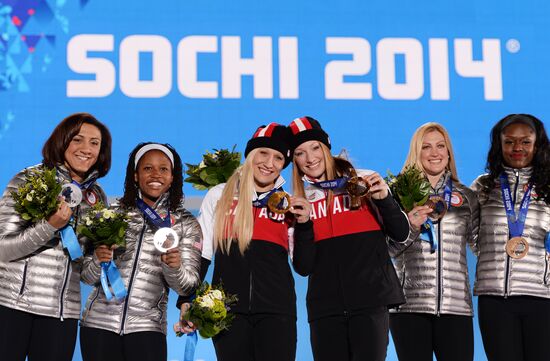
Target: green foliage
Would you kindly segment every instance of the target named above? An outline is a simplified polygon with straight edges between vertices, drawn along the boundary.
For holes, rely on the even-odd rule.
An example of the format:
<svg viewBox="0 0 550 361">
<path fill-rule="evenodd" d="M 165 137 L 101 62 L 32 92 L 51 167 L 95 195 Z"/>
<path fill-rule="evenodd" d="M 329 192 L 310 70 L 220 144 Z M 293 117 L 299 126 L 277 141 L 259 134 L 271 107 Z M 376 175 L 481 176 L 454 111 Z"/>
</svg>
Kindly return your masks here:
<svg viewBox="0 0 550 361">
<path fill-rule="evenodd" d="M 431 187 L 423 172 L 414 165 L 412 165 L 407 167 L 403 172 L 395 176 L 389 171 L 386 180 L 391 190 L 403 209 L 407 212 L 411 211 L 416 205 L 422 205 L 427 201 Z"/>
<path fill-rule="evenodd" d="M 213 149 L 215 153 L 206 152 L 203 156 L 202 162 L 198 165 L 186 163 L 188 169 L 186 173 L 189 177 L 185 178 L 185 182 L 191 183 L 195 189 L 202 190 L 206 190 L 211 188 L 218 184 L 227 182 L 227 181 L 240 164 L 241 156 L 241 152 L 235 152 L 235 146 L 232 147 L 234 148 L 230 151 L 226 149 Z"/>
<path fill-rule="evenodd" d="M 201 337 L 206 338 L 210 338 L 216 335 L 223 330 L 228 329 L 235 316 L 230 311 L 230 307 L 238 301 L 237 295 L 232 295 L 226 294 L 221 285 L 210 285 L 205 281 L 198 289 L 196 293 L 196 297 L 193 301 L 189 310 L 185 315 L 184 319 L 193 323 L 197 329 Z"/>
<path fill-rule="evenodd" d="M 25 183 L 18 187 L 17 191 L 13 191 L 11 194 L 15 202 L 15 210 L 20 214 L 23 219 L 34 223 L 47 218 L 56 211 L 60 201 L 59 197 L 62 187 L 57 181 L 56 170 L 43 167 L 37 167 L 25 171 Z"/>
<path fill-rule="evenodd" d="M 99 202 L 90 209 L 82 219 L 83 223 L 77 227 L 77 232 L 91 240 L 96 247 L 100 245 L 105 245 L 109 247 L 116 245 L 121 247 L 125 247 L 125 232 L 128 226 L 127 222 L 128 217 L 124 212 L 117 210 L 112 210 L 105 207 L 103 203 Z"/>
</svg>

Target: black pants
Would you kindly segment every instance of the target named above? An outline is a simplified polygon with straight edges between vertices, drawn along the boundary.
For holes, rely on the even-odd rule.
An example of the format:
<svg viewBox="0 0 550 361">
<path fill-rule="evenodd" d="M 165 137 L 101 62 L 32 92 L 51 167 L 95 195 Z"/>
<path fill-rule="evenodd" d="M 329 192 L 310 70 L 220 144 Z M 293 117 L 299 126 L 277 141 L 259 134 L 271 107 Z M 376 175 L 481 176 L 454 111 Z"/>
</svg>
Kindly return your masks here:
<svg viewBox="0 0 550 361">
<path fill-rule="evenodd" d="M 486 355 L 489 361 L 531 361 L 550 360 L 550 355 L 548 344 L 550 337 L 550 299 L 539 298 L 526 296 L 516 296 L 507 298 L 488 296 L 479 296 L 478 301 L 479 323 Z"/>
<path fill-rule="evenodd" d="M 417 313 L 391 313 L 390 318 L 390 327 L 397 354 L 400 361 L 432 361 L 434 352 L 438 361 L 473 361 L 474 352 L 473 320 L 471 316 L 447 315 L 436 315 Z"/>
<path fill-rule="evenodd" d="M 360 361 L 367 360 L 372 361 L 385 360 L 387 351 L 388 339 L 388 311 L 386 306 L 366 309 L 359 314 L 344 316 L 332 316 L 319 319 L 310 322 L 310 336 L 314 359 L 318 361 Z"/>
<path fill-rule="evenodd" d="M 229 330 L 223 331 L 212 339 L 213 341 L 218 361 L 295 361 L 296 351 L 296 318 L 293 316 L 270 314 L 247 315 L 237 314 L 230 327 Z"/>
<path fill-rule="evenodd" d="M 71 361 L 74 351 L 76 340 L 78 320 L 74 319 L 66 319 L 62 321 L 56 318 L 41 316 L 0 306 L 0 359 L 12 361 L 24 361 L 27 356 L 29 361 Z"/>
<path fill-rule="evenodd" d="M 136 360 L 143 361 L 167 361 L 167 350 L 166 337 L 163 333 L 157 332 L 139 332 L 122 335 L 113 332 L 100 329 L 85 327 L 81 327 L 80 332 L 80 343 L 83 361 L 132 361 Z"/>
</svg>

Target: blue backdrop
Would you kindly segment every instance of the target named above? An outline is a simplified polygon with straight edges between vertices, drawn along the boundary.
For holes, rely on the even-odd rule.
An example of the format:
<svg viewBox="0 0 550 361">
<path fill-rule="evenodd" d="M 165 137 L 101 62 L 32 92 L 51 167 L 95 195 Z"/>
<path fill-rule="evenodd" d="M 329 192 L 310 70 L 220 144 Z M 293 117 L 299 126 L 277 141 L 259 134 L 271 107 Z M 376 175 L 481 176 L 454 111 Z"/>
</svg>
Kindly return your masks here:
<svg viewBox="0 0 550 361">
<path fill-rule="evenodd" d="M 297 116 L 310 115 L 320 120 L 331 137 L 336 152 L 345 146 L 357 166 L 385 173 L 389 169 L 396 173 L 402 166 L 413 130 L 426 121 L 438 121 L 448 128 L 454 143 L 460 179 L 467 185 L 483 170 L 491 125 L 510 112 L 527 112 L 547 120 L 548 111 L 550 48 L 550 4 L 541 0 L 500 0 L 447 2 L 435 1 L 290 1 L 196 1 L 0 0 L 0 153 L 4 155 L 1 167 L 0 184 L 6 184 L 12 175 L 24 167 L 41 161 L 40 148 L 55 125 L 68 114 L 84 111 L 92 113 L 110 127 L 114 140 L 112 171 L 100 181 L 110 196 L 121 195 L 127 155 L 137 142 L 152 140 L 172 143 L 186 162 L 197 163 L 205 150 L 235 145 L 241 151 L 256 126 L 274 121 L 286 124 Z M 312 360 L 304 305 L 306 280 L 296 276 L 299 305 L 298 360 Z M 181 359 L 184 341 L 169 334 L 169 360 Z M 210 341 L 201 341 L 196 356 L 202 360 L 215 360 Z M 483 348 L 476 325 L 476 360 L 484 360 Z M 204 195 L 186 184 L 185 193 L 193 198 Z M 397 359 L 390 344 L 387 360 Z M 171 307 L 170 324 L 178 317 L 175 309 Z M 469 263 L 472 276 L 476 260 L 470 256 Z M 74 360 L 81 360 L 78 349 Z"/>
</svg>

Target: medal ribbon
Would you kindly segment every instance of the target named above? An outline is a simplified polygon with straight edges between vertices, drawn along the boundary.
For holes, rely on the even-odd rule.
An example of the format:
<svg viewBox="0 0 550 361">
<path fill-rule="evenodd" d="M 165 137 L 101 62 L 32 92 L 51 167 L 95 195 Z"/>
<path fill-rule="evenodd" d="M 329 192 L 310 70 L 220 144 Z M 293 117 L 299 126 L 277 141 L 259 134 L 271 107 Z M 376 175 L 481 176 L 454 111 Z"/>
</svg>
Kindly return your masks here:
<svg viewBox="0 0 550 361">
<path fill-rule="evenodd" d="M 102 287 L 104 291 L 107 300 L 110 301 L 114 294 L 115 298 L 119 300 L 123 299 L 127 295 L 127 291 L 118 269 L 117 269 L 116 265 L 112 259 L 110 262 L 101 262 L 101 276 L 100 278 Z M 110 291 L 109 284 L 110 284 L 113 292 Z"/>
<path fill-rule="evenodd" d="M 159 216 L 157 212 L 149 206 L 141 199 L 138 198 L 136 201 L 137 206 L 146 218 L 150 220 L 157 228 L 171 228 L 171 221 L 170 212 L 168 208 L 167 216 L 163 219 Z"/>
<path fill-rule="evenodd" d="M 438 241 L 433 222 L 429 217 L 426 222 L 422 225 L 420 239 L 429 242 L 431 247 L 431 253 L 434 253 L 437 249 L 438 245 Z M 443 197 L 446 203 L 448 210 L 451 206 L 452 188 L 452 180 L 450 177 L 445 185 Z"/>
<path fill-rule="evenodd" d="M 512 200 L 510 188 L 507 177 L 504 173 L 500 175 L 501 191 L 502 197 L 506 212 L 510 237 L 521 237 L 523 233 L 525 223 L 531 196 L 532 185 L 529 185 L 527 190 L 524 195 L 521 203 L 518 216 L 516 217 Z"/>
<path fill-rule="evenodd" d="M 315 182 L 311 184 L 313 184 L 313 186 L 326 190 L 330 190 L 337 189 L 344 187 L 347 182 L 350 179 L 347 177 L 343 177 L 341 178 L 319 182 Z"/>
<path fill-rule="evenodd" d="M 67 249 L 69 256 L 71 260 L 75 260 L 83 256 L 82 251 L 73 227 L 69 223 L 65 227 L 60 230 L 61 240 L 63 248 Z M 71 220 L 73 219 L 71 216 Z"/>
<path fill-rule="evenodd" d="M 550 233 L 549 231 L 546 235 L 545 240 L 545 247 L 547 252 L 550 253 Z"/>
<path fill-rule="evenodd" d="M 194 358 L 195 350 L 198 339 L 197 331 L 196 330 L 186 335 L 186 340 L 184 356 L 183 361 L 194 361 Z"/>
<path fill-rule="evenodd" d="M 183 361 L 194 361 L 194 357 L 196 346 L 198 339 L 197 330 L 196 330 L 188 334 L 187 335 Z M 191 305 L 194 299 L 195 299 L 196 295 L 193 295 L 190 301 Z M 183 307 L 183 303 L 182 306 L 180 307 Z"/>
<path fill-rule="evenodd" d="M 252 202 L 252 205 L 257 208 L 262 208 L 266 206 L 271 195 L 279 191 L 282 191 L 282 188 L 275 188 L 273 189 L 264 195 L 257 199 Z"/>
<path fill-rule="evenodd" d="M 69 256 L 71 260 L 75 260 L 83 256 L 82 251 L 73 227 L 69 224 L 74 218 L 72 216 L 69 222 L 65 227 L 60 230 L 61 240 L 63 247 L 68 250 Z M 96 179 L 93 178 L 81 185 L 77 182 L 73 180 L 72 183 L 76 185 L 81 189 L 83 188 L 86 189 L 95 183 Z"/>
<path fill-rule="evenodd" d="M 432 220 L 428 218 L 426 222 L 421 226 L 421 232 L 420 239 L 426 241 L 430 244 L 430 249 L 431 253 L 434 253 L 437 249 L 438 245 L 438 241 L 433 222 Z"/>
<path fill-rule="evenodd" d="M 87 190 L 96 182 L 96 178 L 91 178 L 91 179 L 81 184 L 74 180 L 73 179 L 71 183 L 72 183 L 76 185 L 81 189 Z"/>
</svg>

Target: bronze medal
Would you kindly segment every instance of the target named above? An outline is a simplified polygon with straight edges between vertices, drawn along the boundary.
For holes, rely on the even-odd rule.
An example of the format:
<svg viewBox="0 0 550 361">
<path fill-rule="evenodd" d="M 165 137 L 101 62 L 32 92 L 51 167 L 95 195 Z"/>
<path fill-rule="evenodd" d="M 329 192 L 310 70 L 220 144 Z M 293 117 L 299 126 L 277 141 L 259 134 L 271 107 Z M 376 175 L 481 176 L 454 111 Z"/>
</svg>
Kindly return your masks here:
<svg viewBox="0 0 550 361">
<path fill-rule="evenodd" d="M 438 221 L 446 214 L 447 208 L 447 204 L 445 201 L 445 199 L 439 196 L 433 196 L 428 199 L 424 205 L 429 206 L 432 210 L 432 212 L 428 214 L 428 217 L 433 221 Z"/>
<path fill-rule="evenodd" d="M 346 185 L 346 189 L 348 193 L 350 196 L 361 197 L 366 195 L 369 190 L 369 186 L 368 185 L 364 180 L 363 178 L 355 176 L 356 177 L 352 177 L 347 181 Z"/>
<path fill-rule="evenodd" d="M 516 259 L 520 259 L 526 256 L 529 250 L 529 245 L 526 239 L 522 237 L 513 237 L 507 241 L 506 246 L 506 251 L 508 255 L 512 258 Z"/>
<path fill-rule="evenodd" d="M 289 194 L 283 191 L 277 191 L 270 196 L 267 204 L 270 210 L 275 213 L 280 214 L 285 213 L 290 210 L 290 198 Z"/>
</svg>

